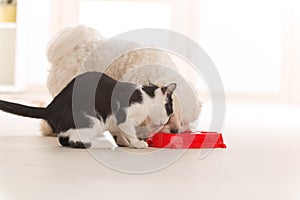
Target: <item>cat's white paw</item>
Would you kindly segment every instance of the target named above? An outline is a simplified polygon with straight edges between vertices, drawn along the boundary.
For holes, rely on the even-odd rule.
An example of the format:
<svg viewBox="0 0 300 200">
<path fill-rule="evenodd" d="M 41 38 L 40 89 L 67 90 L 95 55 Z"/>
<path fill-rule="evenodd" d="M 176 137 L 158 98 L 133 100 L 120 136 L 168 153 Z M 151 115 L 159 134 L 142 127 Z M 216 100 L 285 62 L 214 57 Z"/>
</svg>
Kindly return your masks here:
<svg viewBox="0 0 300 200">
<path fill-rule="evenodd" d="M 117 147 L 116 143 L 112 143 L 112 142 L 107 140 L 103 140 L 96 138 L 98 139 L 94 139 L 91 144 L 91 147 L 89 148 L 105 149 L 115 149 Z"/>
<path fill-rule="evenodd" d="M 139 141 L 132 142 L 130 143 L 130 147 L 140 149 L 144 149 L 148 148 L 148 144 L 144 141 L 143 141 L 137 140 Z"/>
<path fill-rule="evenodd" d="M 114 149 L 118 146 L 115 141 L 109 133 L 106 132 L 103 134 L 104 135 L 93 139 L 92 141 L 91 148 L 95 148 L 110 149 Z"/>
</svg>

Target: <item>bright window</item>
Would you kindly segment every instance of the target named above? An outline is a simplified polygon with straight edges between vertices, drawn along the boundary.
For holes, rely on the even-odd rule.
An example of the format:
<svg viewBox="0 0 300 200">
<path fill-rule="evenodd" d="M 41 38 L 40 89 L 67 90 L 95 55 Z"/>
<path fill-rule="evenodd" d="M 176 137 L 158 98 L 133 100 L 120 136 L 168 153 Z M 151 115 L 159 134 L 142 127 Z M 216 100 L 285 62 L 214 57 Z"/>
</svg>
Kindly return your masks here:
<svg viewBox="0 0 300 200">
<path fill-rule="evenodd" d="M 298 67 L 300 63 L 298 53 L 300 48 L 298 36 L 300 31 L 299 26 L 299 0 L 281 0 L 277 1 L 267 0 L 254 0 L 250 2 L 235 0 L 202 0 L 198 1 L 164 0 L 88 0 L 56 0 L 59 13 L 55 27 L 63 27 L 80 23 L 94 28 L 107 38 L 126 31 L 141 28 L 161 28 L 173 30 L 183 34 L 198 42 L 213 60 L 220 73 L 227 93 L 240 94 L 248 93 L 256 95 L 272 96 L 277 95 L 289 99 L 294 98 L 300 100 L 299 89 L 299 81 L 297 75 L 300 71 Z"/>
<path fill-rule="evenodd" d="M 90 26 L 100 31 L 102 35 L 106 37 L 110 37 L 119 34 L 123 32 L 141 28 L 160 28 L 169 29 L 171 25 L 171 6 L 167 3 L 143 2 L 139 2 L 113 1 L 82 1 L 80 4 L 80 9 L 79 22 L 88 26 Z"/>
<path fill-rule="evenodd" d="M 247 2 L 238 0 L 202 0 L 200 12 L 200 43 L 214 61 L 221 75 L 226 91 L 234 92 L 253 93 L 280 93 L 282 55 L 283 11 L 282 6 L 277 1 L 267 0 L 255 0 Z"/>
</svg>

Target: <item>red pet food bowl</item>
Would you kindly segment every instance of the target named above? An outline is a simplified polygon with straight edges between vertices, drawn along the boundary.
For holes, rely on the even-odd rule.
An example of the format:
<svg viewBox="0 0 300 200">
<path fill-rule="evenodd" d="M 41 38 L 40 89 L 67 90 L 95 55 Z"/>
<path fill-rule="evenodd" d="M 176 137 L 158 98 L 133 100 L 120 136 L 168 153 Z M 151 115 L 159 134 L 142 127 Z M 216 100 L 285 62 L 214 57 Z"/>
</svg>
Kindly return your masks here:
<svg viewBox="0 0 300 200">
<path fill-rule="evenodd" d="M 149 147 L 162 148 L 183 149 L 190 149 L 211 148 L 226 148 L 226 146 L 223 141 L 223 138 L 221 133 L 211 132 L 185 132 L 183 133 L 174 134 L 170 133 L 157 133 L 148 138 L 147 141 Z"/>
</svg>

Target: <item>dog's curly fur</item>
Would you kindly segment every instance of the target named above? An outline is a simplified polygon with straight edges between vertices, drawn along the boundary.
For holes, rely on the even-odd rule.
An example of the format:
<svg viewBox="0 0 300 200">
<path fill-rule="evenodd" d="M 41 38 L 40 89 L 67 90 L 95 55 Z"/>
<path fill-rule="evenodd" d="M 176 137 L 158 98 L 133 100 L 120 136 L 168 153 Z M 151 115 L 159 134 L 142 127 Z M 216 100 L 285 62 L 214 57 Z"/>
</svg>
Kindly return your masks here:
<svg viewBox="0 0 300 200">
<path fill-rule="evenodd" d="M 81 26 L 69 27 L 64 29 L 57 33 L 50 42 L 47 55 L 51 66 L 48 78 L 48 88 L 51 95 L 55 96 L 63 89 L 65 85 L 77 75 L 89 71 L 100 71 L 105 73 L 117 80 L 132 82 L 138 84 L 147 84 L 150 82 L 159 85 L 164 85 L 171 82 L 176 82 L 178 86 L 175 93 L 174 106 L 174 115 L 170 118 L 169 122 L 163 129 L 163 131 L 178 130 L 182 131 L 190 128 L 190 124 L 199 117 L 201 109 L 201 102 L 195 93 L 195 86 L 192 81 L 187 82 L 180 74 L 178 68 L 166 52 L 152 48 L 143 49 L 140 45 L 130 41 L 118 40 L 110 40 L 107 42 L 98 31 L 88 27 L 80 25 Z M 51 132 L 44 123 L 41 128 L 44 135 L 51 135 Z M 119 52 L 127 52 L 120 55 L 117 53 Z M 110 57 L 113 55 L 119 55 L 116 57 Z"/>
</svg>

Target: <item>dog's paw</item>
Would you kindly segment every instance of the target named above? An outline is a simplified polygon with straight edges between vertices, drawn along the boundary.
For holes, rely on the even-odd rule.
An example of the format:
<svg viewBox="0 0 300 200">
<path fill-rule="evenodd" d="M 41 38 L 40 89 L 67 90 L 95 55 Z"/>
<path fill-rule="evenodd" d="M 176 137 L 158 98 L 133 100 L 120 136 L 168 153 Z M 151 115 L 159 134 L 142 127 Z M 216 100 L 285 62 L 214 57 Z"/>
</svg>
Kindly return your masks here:
<svg viewBox="0 0 300 200">
<path fill-rule="evenodd" d="M 130 143 L 130 147 L 140 149 L 144 149 L 148 148 L 148 144 L 144 141 L 141 141 L 140 140 Z"/>
<path fill-rule="evenodd" d="M 129 141 L 127 140 L 125 139 L 127 138 L 121 137 L 117 137 L 116 140 L 118 145 L 124 147 L 129 147 L 130 145 Z"/>
</svg>

